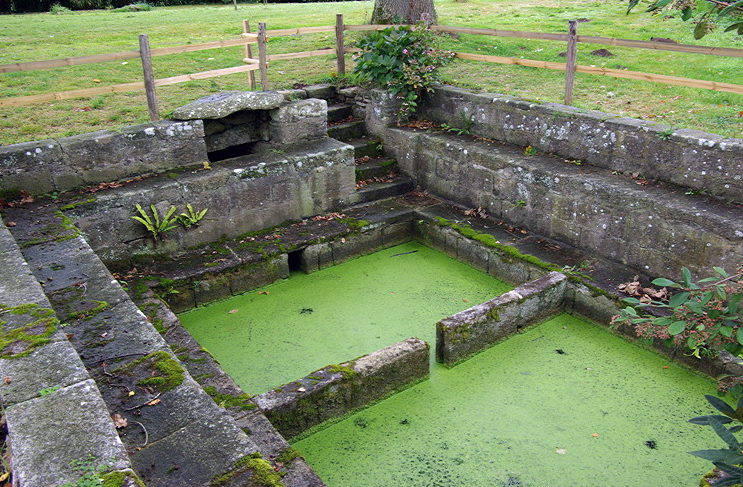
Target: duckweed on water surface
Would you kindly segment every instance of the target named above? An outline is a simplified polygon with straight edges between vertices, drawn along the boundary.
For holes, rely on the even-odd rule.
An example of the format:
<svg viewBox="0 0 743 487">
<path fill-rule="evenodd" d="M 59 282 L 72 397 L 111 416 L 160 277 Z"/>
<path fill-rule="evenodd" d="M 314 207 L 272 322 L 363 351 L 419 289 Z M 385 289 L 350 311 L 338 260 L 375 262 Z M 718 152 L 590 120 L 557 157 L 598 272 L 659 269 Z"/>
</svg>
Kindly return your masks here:
<svg viewBox="0 0 743 487">
<path fill-rule="evenodd" d="M 495 297 L 509 290 L 510 286 L 414 241 L 311 274 L 296 273 L 289 279 L 265 288 L 184 313 L 180 317 L 183 324 L 200 344 L 209 350 L 243 389 L 250 394 L 258 394 L 302 377 L 329 364 L 339 364 L 414 336 L 433 344 L 435 337 L 435 323 L 440 319 Z"/>
<path fill-rule="evenodd" d="M 379 487 L 393 485 L 451 487 L 477 485 L 489 486 L 624 487 L 635 485 L 680 486 L 697 485 L 709 463 L 685 452 L 718 444 L 713 433 L 686 421 L 693 416 L 710 413 L 702 395 L 714 393 L 715 384 L 605 331 L 600 327 L 569 315 L 562 315 L 496 346 L 451 369 L 435 366 L 430 379 L 293 444 L 329 486 Z"/>
</svg>

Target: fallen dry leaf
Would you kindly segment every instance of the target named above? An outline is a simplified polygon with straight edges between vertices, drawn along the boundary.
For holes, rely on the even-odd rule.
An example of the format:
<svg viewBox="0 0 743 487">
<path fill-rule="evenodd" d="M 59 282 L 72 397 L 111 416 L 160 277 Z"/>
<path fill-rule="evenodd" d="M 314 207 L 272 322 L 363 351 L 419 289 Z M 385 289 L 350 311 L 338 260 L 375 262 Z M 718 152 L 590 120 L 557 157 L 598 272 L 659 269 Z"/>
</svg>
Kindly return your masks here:
<svg viewBox="0 0 743 487">
<path fill-rule="evenodd" d="M 233 314 L 238 312 L 238 309 L 233 309 L 227 312 L 230 314 Z"/>
<path fill-rule="evenodd" d="M 592 436 L 595 437 L 599 437 L 599 434 L 597 433 L 593 433 Z"/>
<path fill-rule="evenodd" d="M 17 223 L 13 221 L 10 221 L 6 223 L 6 226 L 10 227 L 14 227 L 18 224 Z"/>
<path fill-rule="evenodd" d="M 117 413 L 112 416 L 112 419 L 117 430 L 118 429 L 124 428 L 128 426 L 128 420 L 120 415 L 120 414 Z"/>
<path fill-rule="evenodd" d="M 136 394 L 135 393 L 134 391 L 133 391 L 129 391 L 128 396 L 130 397 Z"/>
<path fill-rule="evenodd" d="M 269 291 L 259 291 L 258 295 L 269 295 Z"/>
<path fill-rule="evenodd" d="M 150 406 L 154 406 L 160 403 L 162 401 L 159 399 L 155 399 L 147 403 Z"/>
<path fill-rule="evenodd" d="M 12 382 L 12 378 L 9 376 L 5 376 L 3 379 L 3 383 L 7 385 L 11 384 Z"/>
</svg>

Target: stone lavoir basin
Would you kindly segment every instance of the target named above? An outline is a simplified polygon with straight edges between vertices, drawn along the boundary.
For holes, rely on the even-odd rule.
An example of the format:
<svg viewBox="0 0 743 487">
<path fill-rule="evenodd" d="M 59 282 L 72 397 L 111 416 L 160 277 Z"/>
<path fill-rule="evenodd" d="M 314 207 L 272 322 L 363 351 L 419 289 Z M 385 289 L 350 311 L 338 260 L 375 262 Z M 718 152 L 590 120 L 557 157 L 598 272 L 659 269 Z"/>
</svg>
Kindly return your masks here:
<svg viewBox="0 0 743 487">
<path fill-rule="evenodd" d="M 696 485 L 709 464 L 690 455 L 688 451 L 715 447 L 717 439 L 709 429 L 686 422 L 689 417 L 709 413 L 702 395 L 714 393 L 715 385 L 709 380 L 614 335 L 599 325 L 562 313 L 449 369 L 432 361 L 430 378 L 363 410 L 294 438 L 294 445 L 329 487 L 446 486 L 623 486 L 642 485 L 675 486 Z M 414 241 L 308 275 L 297 272 L 288 280 L 179 315 L 182 322 L 198 342 L 210 351 L 243 389 L 258 395 L 331 363 L 340 363 L 412 336 L 434 343 L 436 321 L 507 291 L 510 286 Z"/>
</svg>

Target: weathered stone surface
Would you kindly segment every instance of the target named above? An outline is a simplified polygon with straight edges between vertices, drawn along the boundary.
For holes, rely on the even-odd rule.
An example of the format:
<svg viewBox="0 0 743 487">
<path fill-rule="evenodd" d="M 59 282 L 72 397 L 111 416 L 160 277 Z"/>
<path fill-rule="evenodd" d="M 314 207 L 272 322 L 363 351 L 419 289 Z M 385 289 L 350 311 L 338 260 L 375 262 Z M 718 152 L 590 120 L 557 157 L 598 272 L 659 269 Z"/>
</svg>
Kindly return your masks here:
<svg viewBox="0 0 743 487">
<path fill-rule="evenodd" d="M 5 406 L 16 404 L 39 396 L 40 391 L 69 386 L 89 379 L 88 374 L 73 347 L 66 340 L 47 344 L 24 357 L 0 359 L 0 376 L 10 378 L 10 382 L 5 382 L 0 385 L 0 395 Z"/>
<path fill-rule="evenodd" d="M 421 106 L 421 117 L 456 126 L 461 123 L 462 114 L 476 122 L 471 129 L 472 134 L 524 146 L 530 145 L 540 150 L 607 169 L 640 174 L 647 178 L 661 180 L 728 199 L 743 201 L 743 140 L 726 138 L 713 134 L 683 129 L 675 129 L 665 125 L 551 103 L 536 103 L 498 94 L 472 93 L 464 89 L 442 87 L 427 95 Z"/>
<path fill-rule="evenodd" d="M 20 188 L 32 194 L 43 194 L 51 192 L 55 189 L 53 182 L 52 173 L 60 170 L 64 160 L 62 150 L 58 142 L 54 140 L 44 140 L 4 146 L 0 146 L 0 189 Z"/>
<path fill-rule="evenodd" d="M 58 390 L 47 395 L 11 406 L 6 410 L 10 442 L 13 453 L 12 461 L 14 481 L 25 487 L 56 487 L 69 482 L 75 483 L 82 474 L 74 469 L 71 462 L 82 461 L 94 469 L 100 466 L 116 469 L 130 468 L 130 464 L 107 410 L 92 380 L 87 380 Z"/>
<path fill-rule="evenodd" d="M 301 89 L 307 94 L 307 98 L 314 98 L 328 100 L 332 100 L 336 94 L 335 89 L 332 85 L 326 84 L 318 84 L 307 86 Z"/>
<path fill-rule="evenodd" d="M 225 472 L 239 459 L 257 451 L 256 447 L 236 425 L 234 421 L 225 411 L 215 412 L 210 420 L 191 424 L 182 428 L 148 447 L 134 453 L 130 458 L 135 469 L 148 487 L 191 487 L 197 485 L 207 485 L 215 477 Z"/>
<path fill-rule="evenodd" d="M 296 458 L 291 464 L 287 473 L 282 480 L 287 487 L 325 487 L 325 485 L 322 481 L 306 462 L 300 458 Z"/>
<path fill-rule="evenodd" d="M 184 122 L 161 121 L 125 128 L 119 131 L 102 131 L 59 139 L 5 146 L 0 149 L 0 189 L 18 188 L 33 194 L 42 194 L 54 191 L 64 192 L 79 186 L 121 180 L 199 164 L 207 160 L 202 121 Z"/>
<path fill-rule="evenodd" d="M 452 366 L 473 354 L 485 349 L 530 325 L 543 320 L 562 309 L 567 279 L 563 274 L 553 272 L 548 275 L 523 285 L 496 298 L 441 320 L 437 325 L 436 359 L 448 366 Z"/>
<path fill-rule="evenodd" d="M 268 122 L 268 114 L 265 112 L 243 111 L 218 120 L 205 120 L 204 124 L 206 145 L 209 152 L 219 151 L 227 148 L 261 141 L 265 141 L 269 139 Z"/>
<path fill-rule="evenodd" d="M 253 398 L 254 401 L 280 433 L 289 438 L 331 418 L 341 416 L 353 410 L 367 405 L 428 376 L 429 370 L 429 352 L 427 343 L 414 337 L 338 366 L 329 366 L 314 372 L 306 377 Z"/>
<path fill-rule="evenodd" d="M 223 234 L 230 237 L 280 224 L 285 221 L 321 214 L 334 208 L 354 190 L 355 180 L 352 147 L 327 138 L 316 141 L 300 143 L 285 148 L 284 152 L 247 156 L 221 162 L 210 170 L 184 173 L 175 180 L 164 177 L 152 178 L 99 194 L 97 200 L 89 204 L 79 206 L 66 212 L 83 233 L 91 247 L 106 261 L 128 258 L 134 253 L 169 252 L 219 240 Z M 195 210 L 210 209 L 198 227 L 187 230 L 178 229 L 167 233 L 167 240 L 159 242 L 155 249 L 142 224 L 131 219 L 137 202 L 147 209 L 154 202 L 162 215 L 171 206 L 177 206 L 180 213 L 189 202 Z"/>
<path fill-rule="evenodd" d="M 280 144 L 293 143 L 298 141 L 318 139 L 327 136 L 327 101 L 312 98 L 285 104 L 270 112 L 271 120 L 269 124 L 270 140 L 272 144 Z"/>
<path fill-rule="evenodd" d="M 399 147 L 415 148 L 417 153 L 411 166 L 418 184 L 433 193 L 469 207 L 480 206 L 490 215 L 575 247 L 591 250 L 607 258 L 655 276 L 674 276 L 684 265 L 697 273 L 706 273 L 713 265 L 733 269 L 743 258 L 743 212 L 740 208 L 689 195 L 674 187 L 640 186 L 629 178 L 587 165 L 578 166 L 547 155 L 525 156 L 521 148 L 466 139 L 443 134 L 428 134 L 387 127 L 386 133 L 394 136 L 399 143 L 405 136 L 410 142 Z"/>
<path fill-rule="evenodd" d="M 174 110 L 172 116 L 176 120 L 219 119 L 243 110 L 269 110 L 279 107 L 284 101 L 284 96 L 274 91 L 263 91 L 259 92 L 247 91 L 227 91 L 204 97 Z"/>
</svg>

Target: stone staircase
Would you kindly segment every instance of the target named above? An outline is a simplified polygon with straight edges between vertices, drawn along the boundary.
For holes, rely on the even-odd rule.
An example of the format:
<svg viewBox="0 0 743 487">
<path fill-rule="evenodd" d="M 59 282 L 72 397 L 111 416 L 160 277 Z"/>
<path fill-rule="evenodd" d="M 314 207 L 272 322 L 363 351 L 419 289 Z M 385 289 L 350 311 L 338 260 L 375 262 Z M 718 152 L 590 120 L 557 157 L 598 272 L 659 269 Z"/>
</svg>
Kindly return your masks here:
<svg viewBox="0 0 743 487">
<path fill-rule="evenodd" d="M 287 487 L 320 487 L 324 485 L 301 458 L 284 454 L 291 449 L 256 407 L 231 381 L 223 381 L 206 392 L 182 364 L 191 358 L 180 349 L 183 343 L 169 343 L 137 306 L 75 228 L 53 204 L 37 204 L 3 211 L 11 232 L 0 222 L 0 321 L 4 347 L 0 356 L 0 374 L 6 378 L 0 389 L 7 414 L 12 446 L 14 485 L 53 487 L 76 481 L 87 472 L 92 475 L 111 471 L 123 480 L 108 485 L 135 487 L 137 477 L 150 487 L 223 486 L 254 485 L 256 471 L 269 469 Z"/>
<path fill-rule="evenodd" d="M 354 117 L 353 106 L 345 102 L 338 101 L 333 90 L 332 95 L 321 92 L 328 102 L 328 136 L 353 146 L 356 166 L 356 191 L 348 198 L 347 203 L 352 205 L 365 203 L 404 194 L 413 190 L 414 185 L 411 179 L 401 174 L 398 169 L 397 161 L 386 153 L 380 139 L 369 136 L 366 131 L 364 120 Z"/>
</svg>

